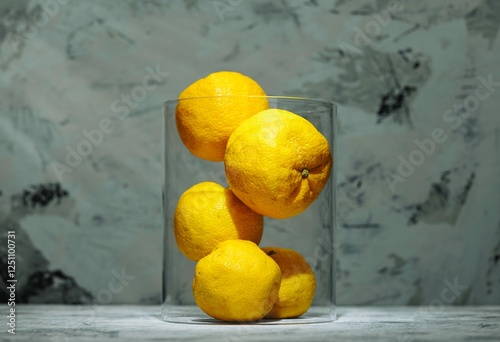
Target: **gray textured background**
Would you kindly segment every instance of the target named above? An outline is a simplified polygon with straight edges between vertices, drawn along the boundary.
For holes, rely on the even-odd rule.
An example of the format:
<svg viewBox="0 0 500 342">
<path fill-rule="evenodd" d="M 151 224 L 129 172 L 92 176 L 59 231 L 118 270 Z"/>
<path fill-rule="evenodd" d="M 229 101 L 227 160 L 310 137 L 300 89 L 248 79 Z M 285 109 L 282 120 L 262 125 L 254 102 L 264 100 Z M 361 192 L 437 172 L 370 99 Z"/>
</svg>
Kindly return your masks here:
<svg viewBox="0 0 500 342">
<path fill-rule="evenodd" d="M 52 0 L 48 1 L 0 0 L 0 292 L 2 302 L 6 297 L 6 230 L 16 230 L 17 252 L 18 301 L 37 302 L 159 303 L 161 283 L 161 103 L 174 97 L 191 82 L 216 70 L 236 70 L 255 78 L 269 94 L 300 95 L 339 102 L 340 136 L 338 147 L 338 298 L 339 304 L 500 304 L 500 127 L 499 1 L 493 0 L 401 0 L 393 12 L 389 0 L 285 1 L 170 1 L 150 0 L 98 1 Z M 67 165 L 68 150 L 86 144 L 82 130 L 95 130 L 108 121 L 113 125 L 88 155 Z M 418 151 L 415 140 L 429 139 L 440 128 L 445 136 L 427 156 Z M 123 287 L 105 296 L 111 280 L 121 278 Z M 413 170 L 402 170 L 401 159 L 417 162 Z M 159 68 L 156 78 L 145 76 Z M 488 87 L 482 84 L 489 78 L 494 81 Z"/>
</svg>

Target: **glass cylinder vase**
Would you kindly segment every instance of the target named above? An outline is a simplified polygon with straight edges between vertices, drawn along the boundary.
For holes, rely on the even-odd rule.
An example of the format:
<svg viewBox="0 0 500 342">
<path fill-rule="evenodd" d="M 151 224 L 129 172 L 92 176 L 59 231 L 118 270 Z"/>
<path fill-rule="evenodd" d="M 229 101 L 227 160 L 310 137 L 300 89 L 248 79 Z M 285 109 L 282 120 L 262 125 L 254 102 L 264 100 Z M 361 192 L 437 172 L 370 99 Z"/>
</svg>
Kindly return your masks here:
<svg viewBox="0 0 500 342">
<path fill-rule="evenodd" d="M 299 115 L 309 121 L 328 140 L 333 161 L 329 180 L 316 200 L 301 214 L 285 219 L 275 219 L 264 217 L 264 231 L 259 247 L 274 246 L 293 249 L 303 255 L 314 272 L 316 280 L 316 290 L 312 305 L 306 313 L 296 318 L 289 319 L 271 320 L 263 319 L 254 324 L 284 324 L 315 323 L 332 321 L 336 319 L 335 304 L 335 208 L 336 146 L 335 142 L 337 122 L 336 117 L 336 104 L 326 101 L 292 97 L 268 96 L 269 108 L 283 109 Z M 207 315 L 196 306 L 192 291 L 192 284 L 196 262 L 190 260 L 181 253 L 177 246 L 174 231 L 174 213 L 179 199 L 186 190 L 199 182 L 212 181 L 228 187 L 225 175 L 223 162 L 213 162 L 201 159 L 193 155 L 182 142 L 176 127 L 176 109 L 180 101 L 206 101 L 206 97 L 166 101 L 163 107 L 164 131 L 164 176 L 163 183 L 164 247 L 162 300 L 161 317 L 166 321 L 180 323 L 215 324 L 222 323 Z M 246 97 L 245 101 L 258 101 L 262 104 L 262 97 Z M 226 101 L 232 101 L 229 96 Z"/>
</svg>

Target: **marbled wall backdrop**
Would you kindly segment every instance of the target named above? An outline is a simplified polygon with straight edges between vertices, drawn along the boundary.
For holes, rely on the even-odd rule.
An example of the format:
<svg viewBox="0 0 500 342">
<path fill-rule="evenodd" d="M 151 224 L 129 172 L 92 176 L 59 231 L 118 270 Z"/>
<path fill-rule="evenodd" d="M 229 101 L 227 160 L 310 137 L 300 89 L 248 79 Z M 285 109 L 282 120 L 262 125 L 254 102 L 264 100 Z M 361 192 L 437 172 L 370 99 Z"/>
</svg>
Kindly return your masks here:
<svg viewBox="0 0 500 342">
<path fill-rule="evenodd" d="M 161 103 L 176 97 L 181 90 L 196 79 L 216 70 L 236 70 L 255 78 L 269 94 L 291 94 L 333 100 L 339 104 L 340 134 L 338 145 L 338 303 L 343 304 L 500 304 L 500 120 L 498 110 L 500 106 L 500 2 L 496 0 L 403 0 L 393 3 L 387 0 L 211 1 L 152 1 L 1 0 L 0 7 L 0 284 L 2 302 L 6 297 L 6 230 L 16 230 L 17 252 L 18 301 L 31 302 L 159 303 L 161 284 Z M 112 278 L 124 285 L 119 291 L 106 291 Z"/>
</svg>

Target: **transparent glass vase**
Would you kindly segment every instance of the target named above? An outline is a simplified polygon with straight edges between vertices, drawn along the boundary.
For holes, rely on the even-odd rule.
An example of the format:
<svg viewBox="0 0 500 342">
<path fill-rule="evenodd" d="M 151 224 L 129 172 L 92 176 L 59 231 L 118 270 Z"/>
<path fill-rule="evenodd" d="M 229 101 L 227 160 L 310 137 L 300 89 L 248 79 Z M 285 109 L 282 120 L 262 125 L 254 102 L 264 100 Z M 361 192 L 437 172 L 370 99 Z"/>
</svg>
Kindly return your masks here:
<svg viewBox="0 0 500 342">
<path fill-rule="evenodd" d="M 291 324 L 329 322 L 336 319 L 335 302 L 335 206 L 336 146 L 335 142 L 337 122 L 336 117 L 336 105 L 327 101 L 290 97 L 268 96 L 269 107 L 288 110 L 303 117 L 313 124 L 328 140 L 333 158 L 333 165 L 330 178 L 319 196 L 305 212 L 287 219 L 264 218 L 264 232 L 259 247 L 274 246 L 293 249 L 303 255 L 315 273 L 316 281 L 316 291 L 312 306 L 304 315 L 292 319 L 270 320 L 264 319 L 251 324 Z M 176 243 L 173 225 L 174 212 L 178 201 L 183 192 L 195 184 L 205 181 L 213 181 L 227 187 L 223 162 L 214 162 L 203 160 L 191 154 L 180 139 L 176 126 L 175 113 L 179 101 L 200 101 L 207 98 L 191 98 L 179 100 L 166 101 L 163 108 L 164 128 L 164 177 L 163 181 L 164 247 L 162 301 L 161 313 L 164 320 L 169 322 L 203 324 L 220 324 L 225 322 L 218 321 L 207 315 L 196 306 L 191 288 L 196 262 L 187 259 L 179 250 Z M 250 101 L 257 98 L 262 102 L 262 97 L 246 97 Z"/>
</svg>

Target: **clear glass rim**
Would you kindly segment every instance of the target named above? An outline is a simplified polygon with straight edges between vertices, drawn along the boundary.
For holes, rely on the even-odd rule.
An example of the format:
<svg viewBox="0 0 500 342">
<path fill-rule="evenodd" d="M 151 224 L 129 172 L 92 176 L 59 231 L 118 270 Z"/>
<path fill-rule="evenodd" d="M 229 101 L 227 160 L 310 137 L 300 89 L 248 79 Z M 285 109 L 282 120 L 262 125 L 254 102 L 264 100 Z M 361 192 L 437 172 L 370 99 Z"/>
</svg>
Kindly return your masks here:
<svg viewBox="0 0 500 342">
<path fill-rule="evenodd" d="M 185 101 L 201 99 L 226 98 L 254 98 L 258 99 L 260 98 L 280 100 L 287 100 L 305 102 L 310 102 L 311 104 L 324 105 L 322 106 L 334 107 L 336 106 L 334 102 L 320 99 L 316 99 L 303 97 L 293 96 L 267 95 L 269 96 L 245 95 L 222 95 L 218 96 L 211 96 L 189 97 L 185 98 L 168 100 L 164 102 L 164 106 L 177 103 L 181 101 Z"/>
</svg>

